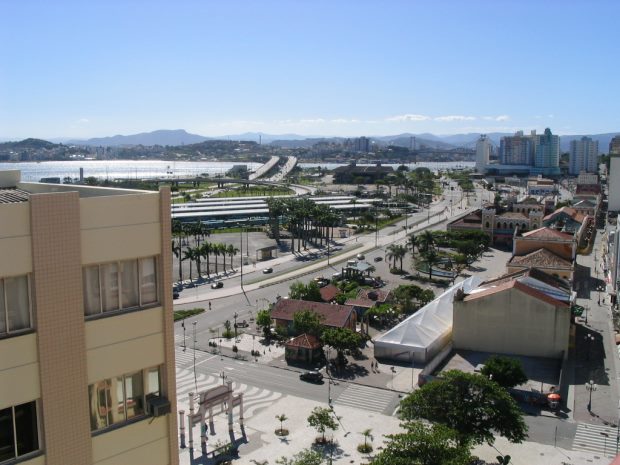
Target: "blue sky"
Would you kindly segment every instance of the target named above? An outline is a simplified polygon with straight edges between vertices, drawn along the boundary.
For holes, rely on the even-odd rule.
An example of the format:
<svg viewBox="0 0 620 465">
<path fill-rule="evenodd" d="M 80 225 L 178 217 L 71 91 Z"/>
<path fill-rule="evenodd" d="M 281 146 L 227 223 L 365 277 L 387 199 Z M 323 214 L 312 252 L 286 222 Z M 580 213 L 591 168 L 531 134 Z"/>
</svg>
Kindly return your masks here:
<svg viewBox="0 0 620 465">
<path fill-rule="evenodd" d="M 585 134 L 620 131 L 620 67 L 618 37 L 620 2 L 591 0 L 397 1 L 340 0 L 166 1 L 147 0 L 65 1 L 1 0 L 0 13 L 0 139 L 90 137 L 180 128 L 209 137 L 257 130 L 271 134 L 338 135 L 390 135 L 404 132 L 446 134 L 541 129 L 548 127 L 558 134 Z"/>
</svg>

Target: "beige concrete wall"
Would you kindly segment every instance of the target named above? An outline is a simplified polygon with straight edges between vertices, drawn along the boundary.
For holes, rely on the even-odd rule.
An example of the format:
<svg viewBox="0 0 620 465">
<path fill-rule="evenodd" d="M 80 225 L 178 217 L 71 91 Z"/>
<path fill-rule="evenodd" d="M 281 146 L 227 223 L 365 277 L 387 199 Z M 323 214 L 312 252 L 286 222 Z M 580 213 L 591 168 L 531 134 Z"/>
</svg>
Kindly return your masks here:
<svg viewBox="0 0 620 465">
<path fill-rule="evenodd" d="M 169 451 L 169 465 L 178 465 L 179 461 L 178 452 L 177 408 L 174 337 L 172 288 L 172 251 L 170 246 L 171 240 L 170 187 L 161 187 L 160 192 L 159 214 L 161 223 L 161 244 L 160 279 L 161 301 L 163 306 L 164 346 L 166 363 L 162 375 L 162 390 L 170 402 L 171 406 L 171 414 L 166 416 L 168 429 Z"/>
<path fill-rule="evenodd" d="M 39 399 L 41 394 L 40 392 L 39 369 L 36 339 L 36 334 L 28 334 L 0 340 L 0 409 Z"/>
<path fill-rule="evenodd" d="M 26 274 L 32 272 L 32 263 L 30 229 L 30 209 L 28 201 L 18 203 L 0 205 L 1 216 L 0 227 L 0 277 L 20 275 Z"/>
<path fill-rule="evenodd" d="M 568 308 L 556 309 L 553 305 L 539 300 L 515 288 L 469 301 L 454 301 L 453 340 L 454 348 L 479 351 L 542 357 L 559 358 L 567 352 L 569 339 L 570 313 Z"/>
<path fill-rule="evenodd" d="M 80 241 L 79 198 L 76 192 L 69 193 L 32 195 L 30 199 L 32 248 L 34 278 L 34 286 L 38 356 L 40 367 L 41 400 L 44 414 L 42 418 L 46 465 L 92 464 L 92 454 L 88 400 L 86 360 L 84 356 L 85 338 Z"/>
<path fill-rule="evenodd" d="M 98 465 L 137 465 L 142 464 L 147 465 L 170 465 L 169 456 L 168 425 L 165 417 L 160 417 L 152 420 L 148 419 L 99 435 L 93 436 L 92 441 L 94 463 Z"/>
<path fill-rule="evenodd" d="M 159 195 L 155 193 L 144 193 L 140 194 L 84 198 L 80 199 L 82 263 L 87 264 L 100 263 L 123 259 L 149 256 L 159 254 L 161 243 L 161 230 L 159 212 Z"/>
</svg>

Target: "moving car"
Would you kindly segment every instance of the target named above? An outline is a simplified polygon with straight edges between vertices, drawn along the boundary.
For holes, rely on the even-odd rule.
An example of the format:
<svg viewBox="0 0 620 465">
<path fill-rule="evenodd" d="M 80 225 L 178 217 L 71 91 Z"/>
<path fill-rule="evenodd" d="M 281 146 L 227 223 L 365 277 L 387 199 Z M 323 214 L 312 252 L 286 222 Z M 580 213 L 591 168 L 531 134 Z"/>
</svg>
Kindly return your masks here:
<svg viewBox="0 0 620 465">
<path fill-rule="evenodd" d="M 383 260 L 384 259 L 380 256 L 378 256 L 374 258 L 375 263 L 376 262 L 379 262 Z"/>
<path fill-rule="evenodd" d="M 218 289 L 223 287 L 223 282 L 221 281 L 217 282 L 215 282 L 211 284 L 211 288 L 214 289 Z"/>
<path fill-rule="evenodd" d="M 305 372 L 300 374 L 300 379 L 306 381 L 319 383 L 323 380 L 323 376 L 320 372 L 316 371 L 307 371 Z"/>
<path fill-rule="evenodd" d="M 273 268 L 269 267 L 270 268 L 267 268 L 263 270 L 263 274 L 269 274 L 273 272 Z"/>
<path fill-rule="evenodd" d="M 242 321 L 237 323 L 236 326 L 239 328 L 244 328 L 249 327 L 249 325 L 246 320 L 244 320 Z"/>
</svg>

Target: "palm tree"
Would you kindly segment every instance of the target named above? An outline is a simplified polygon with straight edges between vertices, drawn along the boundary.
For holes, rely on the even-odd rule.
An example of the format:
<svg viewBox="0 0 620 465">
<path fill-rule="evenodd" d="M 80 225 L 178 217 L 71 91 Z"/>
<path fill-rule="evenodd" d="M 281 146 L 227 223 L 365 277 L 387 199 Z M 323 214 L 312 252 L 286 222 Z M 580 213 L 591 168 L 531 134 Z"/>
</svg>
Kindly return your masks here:
<svg viewBox="0 0 620 465">
<path fill-rule="evenodd" d="M 397 254 L 396 249 L 397 245 L 396 244 L 392 244 L 387 248 L 386 253 L 386 258 L 389 260 L 393 261 L 391 268 L 396 268 L 396 262 Z"/>
<path fill-rule="evenodd" d="M 212 244 L 208 242 L 204 242 L 201 246 L 200 251 L 201 255 L 205 258 L 207 267 L 207 276 L 210 277 L 210 255 L 212 251 Z"/>
<path fill-rule="evenodd" d="M 280 431 L 279 429 L 280 434 L 282 434 L 284 430 L 283 429 L 283 422 L 289 419 L 288 418 L 285 414 L 279 414 L 281 415 L 276 415 L 276 419 L 280 422 Z"/>
<path fill-rule="evenodd" d="M 280 237 L 280 218 L 286 211 L 286 205 L 281 199 L 270 197 L 266 201 L 269 211 L 269 216 L 271 227 L 272 234 L 277 243 L 279 243 Z"/>
<path fill-rule="evenodd" d="M 212 244 L 213 247 L 212 252 L 214 253 L 215 257 L 215 272 L 217 275 L 218 271 L 218 257 L 222 255 L 225 248 L 224 244 L 219 243 L 217 244 Z"/>
<path fill-rule="evenodd" d="M 182 247 L 180 241 L 180 237 L 178 242 L 175 242 L 174 238 L 173 240 L 172 238 L 172 251 L 175 257 L 179 258 L 179 282 L 183 281 L 182 265 L 183 255 L 182 251 L 183 253 Z"/>
<path fill-rule="evenodd" d="M 374 439 L 371 433 L 372 431 L 372 429 L 367 429 L 360 433 L 364 436 L 364 447 L 366 450 L 368 446 L 367 442 L 369 438 L 371 442 Z"/>
<path fill-rule="evenodd" d="M 402 263 L 403 259 L 407 252 L 406 247 L 402 245 L 393 244 L 388 247 L 386 255 L 389 260 L 393 260 L 393 268 L 396 268 L 396 261 L 399 260 L 400 262 L 400 271 L 402 271 Z"/>
<path fill-rule="evenodd" d="M 419 242 L 419 238 L 414 235 L 416 234 L 412 233 L 408 235 L 407 242 L 407 246 L 412 254 L 412 258 L 415 254 L 415 249 Z"/>
<path fill-rule="evenodd" d="M 187 248 L 183 253 L 183 261 L 188 260 L 189 260 L 190 269 L 189 272 L 190 277 L 189 278 L 191 283 L 192 279 L 192 263 L 195 258 L 195 249 L 191 248 Z"/>
<path fill-rule="evenodd" d="M 439 256 L 434 249 L 430 249 L 422 253 L 423 262 L 427 264 L 428 268 L 429 275 L 429 279 L 432 279 L 432 269 L 434 265 L 438 264 L 440 260 Z"/>
<path fill-rule="evenodd" d="M 201 247 L 199 244 L 194 247 L 193 248 L 194 256 L 194 260 L 196 261 L 196 265 L 198 277 L 199 282 L 202 278 L 201 269 L 201 260 L 202 256 L 201 251 Z"/>
<path fill-rule="evenodd" d="M 226 248 L 226 253 L 230 256 L 231 268 L 234 272 L 233 258 L 239 251 L 239 249 L 231 244 L 229 244 Z"/>
<path fill-rule="evenodd" d="M 425 253 L 430 250 L 434 250 L 435 243 L 435 239 L 431 231 L 425 230 L 422 236 L 418 238 L 418 248 L 420 252 Z"/>
</svg>

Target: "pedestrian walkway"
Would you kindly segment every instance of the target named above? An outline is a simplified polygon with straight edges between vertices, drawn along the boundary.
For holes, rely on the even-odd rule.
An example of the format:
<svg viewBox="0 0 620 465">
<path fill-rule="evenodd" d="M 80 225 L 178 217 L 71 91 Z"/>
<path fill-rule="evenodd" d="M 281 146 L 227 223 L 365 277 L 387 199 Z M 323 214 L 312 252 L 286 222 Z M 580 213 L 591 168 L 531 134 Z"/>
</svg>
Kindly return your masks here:
<svg viewBox="0 0 620 465">
<path fill-rule="evenodd" d="M 201 362 L 205 360 L 214 356 L 213 354 L 198 350 L 194 351 L 193 348 L 188 347 L 184 351 L 182 347 L 176 347 L 175 353 L 176 365 L 178 367 L 186 367 L 193 366 L 194 362 L 194 356 L 197 365 Z"/>
<path fill-rule="evenodd" d="M 178 408 L 183 409 L 187 412 L 189 409 L 189 399 L 188 394 L 192 391 L 196 397 L 197 394 L 222 384 L 222 378 L 218 376 L 201 373 L 194 375 L 193 370 L 177 367 L 176 374 Z M 243 393 L 243 404 L 244 418 L 248 419 L 263 409 L 268 407 L 283 397 L 283 394 L 265 389 L 251 386 L 241 383 L 233 382 L 233 390 L 235 394 Z"/>
<path fill-rule="evenodd" d="M 573 443 L 573 450 L 578 451 L 585 451 L 599 453 L 609 457 L 614 457 L 618 450 L 618 430 L 615 428 L 590 424 L 578 423 L 576 434 Z"/>
<path fill-rule="evenodd" d="M 398 396 L 393 392 L 366 386 L 351 384 L 332 402 L 336 405 L 341 405 L 390 415 L 391 411 L 388 412 L 390 405 L 394 403 Z"/>
</svg>

